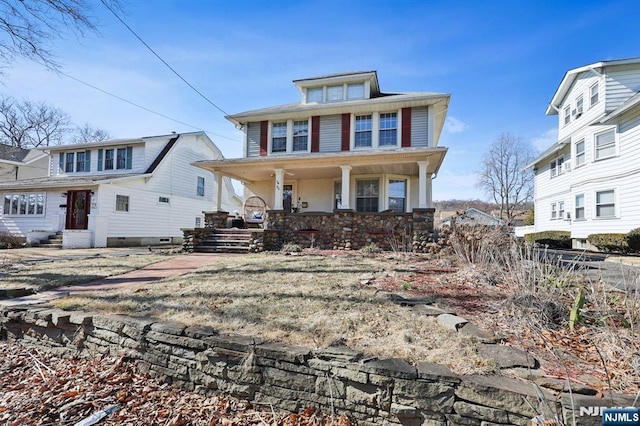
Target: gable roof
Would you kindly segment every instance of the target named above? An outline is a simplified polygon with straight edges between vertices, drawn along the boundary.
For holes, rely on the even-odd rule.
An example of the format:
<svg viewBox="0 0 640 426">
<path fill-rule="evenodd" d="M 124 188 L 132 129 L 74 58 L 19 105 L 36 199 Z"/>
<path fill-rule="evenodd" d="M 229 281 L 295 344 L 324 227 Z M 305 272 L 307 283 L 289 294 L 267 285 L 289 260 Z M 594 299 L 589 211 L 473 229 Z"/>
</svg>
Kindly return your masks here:
<svg viewBox="0 0 640 426">
<path fill-rule="evenodd" d="M 601 75 L 603 69 L 614 66 L 634 64 L 640 64 L 640 57 L 636 57 L 632 58 L 614 60 L 601 61 L 590 64 L 567 71 L 549 104 L 546 111 L 546 115 L 557 115 L 561 104 L 565 97 L 580 74 L 586 71 L 590 71 L 596 74 Z"/>
</svg>

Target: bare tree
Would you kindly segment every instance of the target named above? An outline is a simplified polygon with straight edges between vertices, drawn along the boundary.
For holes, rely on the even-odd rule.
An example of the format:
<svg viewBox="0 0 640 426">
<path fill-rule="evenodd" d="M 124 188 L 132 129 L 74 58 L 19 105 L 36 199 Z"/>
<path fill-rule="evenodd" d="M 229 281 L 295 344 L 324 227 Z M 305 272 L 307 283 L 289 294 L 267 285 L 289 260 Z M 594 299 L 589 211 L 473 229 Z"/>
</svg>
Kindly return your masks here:
<svg viewBox="0 0 640 426">
<path fill-rule="evenodd" d="M 94 128 L 87 123 L 82 126 L 78 126 L 75 130 L 75 134 L 72 139 L 73 143 L 79 143 L 98 142 L 112 138 L 108 131 L 98 128 Z"/>
<path fill-rule="evenodd" d="M 0 100 L 0 143 L 21 148 L 30 148 L 60 144 L 65 136 L 69 131 L 68 127 L 70 123 L 69 116 L 62 110 L 44 103 L 34 103 L 27 101 L 18 102 L 13 98 L 7 97 Z"/>
<path fill-rule="evenodd" d="M 70 30 L 78 35 L 82 36 L 89 32 L 96 32 L 96 25 L 92 14 L 92 2 L 85 0 L 0 0 L 0 64 L 5 66 L 11 63 L 19 56 L 35 60 L 54 70 L 59 67 L 51 46 L 53 40 L 62 38 L 65 33 Z M 112 7 L 119 8 L 120 0 L 102 0 Z"/>
<path fill-rule="evenodd" d="M 508 224 L 512 224 L 517 209 L 532 200 L 533 192 L 533 171 L 524 168 L 534 160 L 533 148 L 521 138 L 506 133 L 499 136 L 484 155 L 482 159 L 482 168 L 478 182 L 478 186 L 500 206 L 500 215 Z"/>
</svg>

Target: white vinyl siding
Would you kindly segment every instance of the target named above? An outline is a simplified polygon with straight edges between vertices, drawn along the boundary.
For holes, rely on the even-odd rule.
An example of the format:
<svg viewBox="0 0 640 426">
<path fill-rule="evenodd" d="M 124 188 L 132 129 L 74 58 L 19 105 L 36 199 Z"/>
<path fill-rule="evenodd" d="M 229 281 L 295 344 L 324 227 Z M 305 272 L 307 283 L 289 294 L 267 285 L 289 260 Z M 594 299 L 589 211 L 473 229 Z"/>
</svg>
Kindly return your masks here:
<svg viewBox="0 0 640 426">
<path fill-rule="evenodd" d="M 342 123 L 342 119 L 341 115 L 332 115 L 330 116 L 324 116 L 320 117 L 320 121 L 319 152 L 337 152 L 341 151 Z"/>
<path fill-rule="evenodd" d="M 411 109 L 411 147 L 425 147 L 429 146 L 429 136 L 428 125 L 429 119 L 428 114 L 429 112 L 428 107 L 417 107 Z"/>
</svg>

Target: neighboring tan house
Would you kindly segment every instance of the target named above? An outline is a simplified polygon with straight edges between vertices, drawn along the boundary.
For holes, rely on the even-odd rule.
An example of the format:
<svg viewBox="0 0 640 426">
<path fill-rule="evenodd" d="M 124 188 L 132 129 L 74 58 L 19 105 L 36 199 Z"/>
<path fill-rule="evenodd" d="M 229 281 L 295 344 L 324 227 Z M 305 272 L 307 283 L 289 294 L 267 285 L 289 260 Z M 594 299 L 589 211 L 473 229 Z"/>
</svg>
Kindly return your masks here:
<svg viewBox="0 0 640 426">
<path fill-rule="evenodd" d="M 222 158 L 222 154 L 204 132 L 115 140 L 41 148 L 49 160 L 46 176 L 0 183 L 2 202 L 0 206 L 0 232 L 7 232 L 34 242 L 56 232 L 62 232 L 63 248 L 75 248 L 180 243 L 183 235 L 181 229 L 203 226 L 204 211 L 208 211 L 220 204 L 231 210 L 238 210 L 241 205 L 228 178 L 218 182 L 209 172 L 190 165 L 197 160 Z"/>
<path fill-rule="evenodd" d="M 375 239 L 366 236 L 388 233 L 401 228 L 417 230 L 425 226 L 433 230 L 432 183 L 448 149 L 438 146 L 450 99 L 450 94 L 426 92 L 393 93 L 381 92 L 376 71 L 333 74 L 293 81 L 301 97 L 299 102 L 234 114 L 226 117 L 245 133 L 243 158 L 200 161 L 196 165 L 220 175 L 240 180 L 245 185 L 245 196 L 259 196 L 266 203 L 268 212 L 264 228 L 280 231 L 283 240 L 291 239 L 292 232 L 323 230 L 315 237 L 324 247 L 357 248 Z"/>
<path fill-rule="evenodd" d="M 0 144 L 0 182 L 14 181 L 19 180 L 47 176 L 49 168 L 49 160 L 47 155 L 41 151 L 33 149 L 26 149 Z"/>
<path fill-rule="evenodd" d="M 587 248 L 587 236 L 596 233 L 625 233 L 640 225 L 640 58 L 603 61 L 570 70 L 565 74 L 546 111 L 547 115 L 558 115 L 558 141 L 538 157 L 531 165 L 535 173 L 534 190 L 535 214 L 535 231 L 556 230 L 570 231 L 574 248 Z"/>
</svg>

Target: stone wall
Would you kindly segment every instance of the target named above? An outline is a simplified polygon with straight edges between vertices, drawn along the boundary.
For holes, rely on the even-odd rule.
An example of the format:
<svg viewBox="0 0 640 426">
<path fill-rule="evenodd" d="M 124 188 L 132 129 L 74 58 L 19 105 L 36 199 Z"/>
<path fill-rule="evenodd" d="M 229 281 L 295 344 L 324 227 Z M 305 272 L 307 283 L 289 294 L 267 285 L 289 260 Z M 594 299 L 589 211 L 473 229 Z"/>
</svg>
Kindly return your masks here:
<svg viewBox="0 0 640 426">
<path fill-rule="evenodd" d="M 434 209 L 416 209 L 411 213 L 384 212 L 380 213 L 361 213 L 350 210 L 335 210 L 331 213 L 319 212 L 292 213 L 274 210 L 268 211 L 266 229 L 278 231 L 282 242 L 293 242 L 305 248 L 313 247 L 321 249 L 346 250 L 358 250 L 373 243 L 385 250 L 390 250 L 423 252 L 427 251 L 426 243 L 433 241 L 433 223 Z"/>
<path fill-rule="evenodd" d="M 361 425 L 399 424 L 404 425 L 529 425 L 532 417 L 543 413 L 549 419 L 555 412 L 561 418 L 571 419 L 571 403 L 566 393 L 553 394 L 526 381 L 500 377 L 455 375 L 444 366 L 430 363 L 419 363 L 413 366 L 400 359 L 367 358 L 345 346 L 336 346 L 317 350 L 271 342 L 241 335 L 220 335 L 208 327 L 187 327 L 183 324 L 113 315 L 100 315 L 33 307 L 0 309 L 0 339 L 19 340 L 43 346 L 60 353 L 93 356 L 101 354 L 122 355 L 134 361 L 142 372 L 188 389 L 210 394 L 219 392 L 250 401 L 256 405 L 294 411 L 312 407 L 339 414 L 347 414 Z M 579 395 L 581 404 L 607 406 L 602 398 Z M 578 425 L 600 425 L 599 417 L 579 417 Z M 615 400 L 616 404 L 629 404 L 626 400 Z"/>
</svg>

